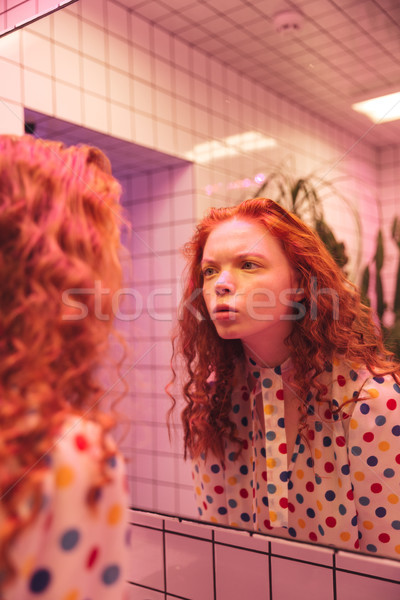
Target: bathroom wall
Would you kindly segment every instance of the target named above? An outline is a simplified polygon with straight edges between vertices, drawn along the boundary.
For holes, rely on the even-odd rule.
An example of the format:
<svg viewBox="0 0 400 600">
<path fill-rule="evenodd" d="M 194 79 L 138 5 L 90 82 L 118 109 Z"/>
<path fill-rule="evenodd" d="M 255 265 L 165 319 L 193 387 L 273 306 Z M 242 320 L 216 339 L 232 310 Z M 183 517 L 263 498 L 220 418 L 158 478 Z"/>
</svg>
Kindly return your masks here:
<svg viewBox="0 0 400 600">
<path fill-rule="evenodd" d="M 134 506 L 178 514 L 195 514 L 189 466 L 182 461 L 182 431 L 176 418 L 175 434 L 170 442 L 166 426 L 166 415 L 171 403 L 164 389 L 170 378 L 171 336 L 176 317 L 176 309 L 180 294 L 180 274 L 184 266 L 180 249 L 191 234 L 195 223 L 195 201 L 192 165 L 155 170 L 121 179 L 124 190 L 123 205 L 133 227 L 132 231 L 127 230 L 123 241 L 127 250 L 124 284 L 130 295 L 120 309 L 128 320 L 117 320 L 118 327 L 126 339 L 128 353 L 123 369 L 129 392 L 118 407 L 119 412 L 128 416 L 129 433 L 120 445 L 128 459 L 128 471 L 131 484 L 131 501 Z"/>
<path fill-rule="evenodd" d="M 173 519 L 163 519 L 158 516 L 134 511 L 128 511 L 132 542 L 129 575 L 129 600 L 243 600 L 247 598 L 254 600 L 376 600 L 381 597 L 387 600 L 398 600 L 400 593 L 400 562 L 378 559 L 318 546 L 241 532 Z"/>
<path fill-rule="evenodd" d="M 128 458 L 133 505 L 151 510 L 193 516 L 195 511 L 188 467 L 182 462 L 179 431 L 169 444 L 164 415 L 170 403 L 162 390 L 168 376 L 169 346 L 168 338 L 179 293 L 178 280 L 182 265 L 178 249 L 189 236 L 195 222 L 210 205 L 230 204 L 253 194 L 261 177 L 280 165 L 293 175 L 304 175 L 315 171 L 323 179 L 334 180 L 343 177 L 337 185 L 359 210 L 366 234 L 359 264 L 371 259 L 374 249 L 373 240 L 378 223 L 377 195 L 382 178 L 379 171 L 387 159 L 365 139 L 359 140 L 345 130 L 320 119 L 272 92 L 265 81 L 257 83 L 135 15 L 129 13 L 111 0 L 82 0 L 0 39 L 0 132 L 22 133 L 24 129 L 23 111 L 25 107 L 161 152 L 192 161 L 194 166 L 154 171 L 123 178 L 125 213 L 132 223 L 132 230 L 125 243 L 132 257 L 134 273 L 127 284 L 155 302 L 157 318 L 148 309 L 137 319 L 120 323 L 128 337 L 128 344 L 133 353 L 126 378 L 131 387 L 129 395 L 120 407 L 131 427 L 122 444 Z M 327 218 L 341 240 L 345 240 L 354 270 L 357 260 L 353 217 L 344 204 L 326 200 Z M 388 287 L 394 271 L 388 268 L 385 283 Z M 383 194 L 384 202 L 393 202 L 395 198 Z M 254 131 L 258 136 L 259 145 L 247 141 L 254 140 Z"/>
</svg>

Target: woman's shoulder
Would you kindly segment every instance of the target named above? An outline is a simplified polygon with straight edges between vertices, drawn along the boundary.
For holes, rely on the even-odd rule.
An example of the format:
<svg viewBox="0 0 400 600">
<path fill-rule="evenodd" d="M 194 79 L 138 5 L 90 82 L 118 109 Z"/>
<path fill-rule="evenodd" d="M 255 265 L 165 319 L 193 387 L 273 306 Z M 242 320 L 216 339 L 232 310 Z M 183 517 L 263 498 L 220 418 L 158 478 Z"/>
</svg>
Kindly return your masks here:
<svg viewBox="0 0 400 600">
<path fill-rule="evenodd" d="M 124 461 L 117 449 L 115 442 L 109 433 L 103 434 L 103 429 L 100 423 L 78 415 L 71 415 L 66 418 L 58 433 L 53 440 L 46 459 L 51 468 L 56 484 L 63 480 L 70 480 L 76 483 L 81 480 L 87 484 L 92 478 L 98 478 L 99 471 L 111 471 L 117 473 L 124 469 Z"/>
<path fill-rule="evenodd" d="M 115 449 L 115 444 L 109 435 L 104 436 L 101 425 L 95 421 L 77 416 L 69 416 L 64 421 L 57 435 L 53 439 L 45 457 L 49 466 L 42 475 L 41 488 L 42 497 L 41 506 L 34 520 L 21 534 L 12 548 L 12 556 L 18 575 L 14 587 L 10 588 L 10 598 L 32 597 L 27 592 L 26 587 L 37 583 L 37 579 L 46 571 L 47 580 L 39 583 L 50 586 L 46 597 L 64 598 L 66 586 L 72 585 L 73 580 L 81 588 L 79 597 L 87 597 L 89 589 L 96 589 L 96 598 L 117 597 L 125 577 L 125 540 L 126 526 L 124 516 L 129 497 L 123 459 Z M 107 565 L 118 565 L 120 577 L 109 593 L 101 583 Z M 102 559 L 92 568 L 87 567 L 87 561 L 96 548 Z M 29 563 L 29 571 L 25 575 L 24 570 Z"/>
<path fill-rule="evenodd" d="M 66 417 L 53 441 L 52 453 L 55 454 L 67 451 L 72 453 L 76 453 L 80 454 L 86 452 L 94 457 L 100 455 L 102 439 L 102 428 L 100 423 L 82 416 L 73 414 Z M 111 436 L 107 436 L 107 444 L 115 447 L 110 437 Z"/>
<path fill-rule="evenodd" d="M 385 410 L 393 411 L 396 407 L 400 407 L 400 386 L 397 382 L 395 377 L 390 373 L 388 374 L 378 370 L 372 373 L 365 365 L 341 359 L 338 359 L 332 362 L 332 379 L 338 395 L 340 395 L 339 389 L 343 397 L 347 400 L 355 399 L 359 410 L 364 411 L 367 415 L 371 409 L 373 412 Z"/>
<path fill-rule="evenodd" d="M 327 371 L 332 373 L 332 379 L 337 382 L 343 387 L 349 382 L 355 383 L 357 388 L 364 387 L 366 384 L 377 385 L 392 383 L 397 385 L 396 381 L 392 374 L 377 368 L 372 373 L 365 364 L 340 357 L 335 357 L 331 362 L 327 363 Z"/>
</svg>

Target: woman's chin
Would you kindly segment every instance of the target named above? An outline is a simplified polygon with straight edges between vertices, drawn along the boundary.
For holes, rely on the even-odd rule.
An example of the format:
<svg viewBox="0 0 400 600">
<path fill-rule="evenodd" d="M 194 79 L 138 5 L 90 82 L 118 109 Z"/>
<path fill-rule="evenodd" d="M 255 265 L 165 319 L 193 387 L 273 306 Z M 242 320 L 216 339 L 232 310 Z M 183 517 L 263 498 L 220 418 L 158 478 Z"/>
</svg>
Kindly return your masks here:
<svg viewBox="0 0 400 600">
<path fill-rule="evenodd" d="M 237 332 L 235 332 L 234 328 L 230 327 L 226 327 L 216 326 L 216 330 L 219 336 L 223 339 L 228 339 L 226 340 L 233 339 L 239 339 L 240 336 L 239 336 Z"/>
</svg>

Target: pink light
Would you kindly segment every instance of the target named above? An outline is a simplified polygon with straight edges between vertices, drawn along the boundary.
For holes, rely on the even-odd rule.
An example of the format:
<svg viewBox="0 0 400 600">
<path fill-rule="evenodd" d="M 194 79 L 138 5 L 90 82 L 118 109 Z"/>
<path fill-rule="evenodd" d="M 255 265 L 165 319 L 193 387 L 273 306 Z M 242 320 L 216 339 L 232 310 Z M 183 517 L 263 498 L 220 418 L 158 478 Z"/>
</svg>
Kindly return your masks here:
<svg viewBox="0 0 400 600">
<path fill-rule="evenodd" d="M 266 177 L 265 176 L 263 173 L 258 173 L 254 178 L 254 182 L 258 184 L 260 184 L 264 182 Z"/>
</svg>

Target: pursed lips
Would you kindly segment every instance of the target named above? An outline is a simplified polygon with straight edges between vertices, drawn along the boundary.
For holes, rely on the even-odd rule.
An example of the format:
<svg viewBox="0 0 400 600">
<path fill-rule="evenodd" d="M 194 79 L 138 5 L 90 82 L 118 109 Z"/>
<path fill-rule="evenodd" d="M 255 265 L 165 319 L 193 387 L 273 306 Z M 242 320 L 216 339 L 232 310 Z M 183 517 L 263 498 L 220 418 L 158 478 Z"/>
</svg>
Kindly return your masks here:
<svg viewBox="0 0 400 600">
<path fill-rule="evenodd" d="M 213 314 L 219 314 L 217 315 L 224 314 L 237 313 L 238 311 L 232 307 L 226 304 L 220 304 L 222 305 L 217 305 L 213 310 Z"/>
</svg>

